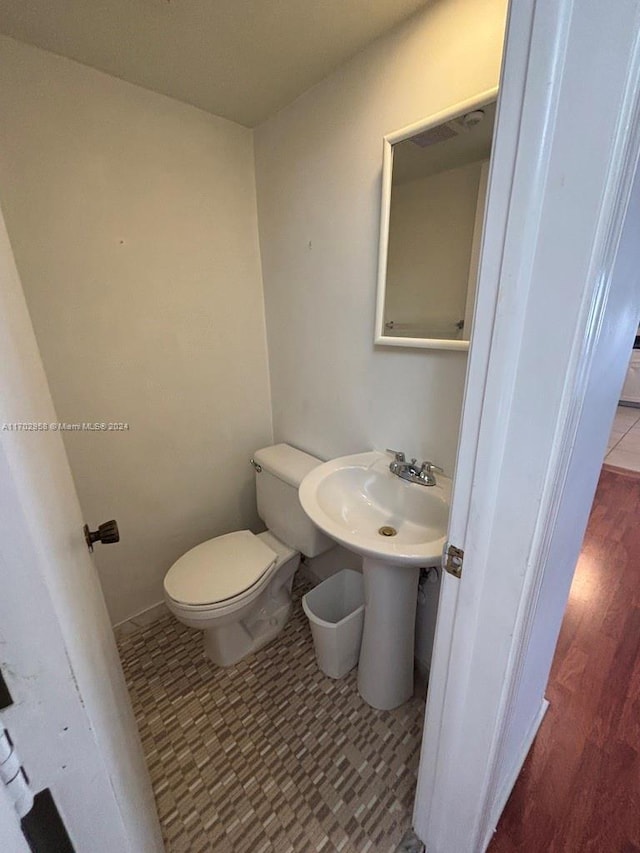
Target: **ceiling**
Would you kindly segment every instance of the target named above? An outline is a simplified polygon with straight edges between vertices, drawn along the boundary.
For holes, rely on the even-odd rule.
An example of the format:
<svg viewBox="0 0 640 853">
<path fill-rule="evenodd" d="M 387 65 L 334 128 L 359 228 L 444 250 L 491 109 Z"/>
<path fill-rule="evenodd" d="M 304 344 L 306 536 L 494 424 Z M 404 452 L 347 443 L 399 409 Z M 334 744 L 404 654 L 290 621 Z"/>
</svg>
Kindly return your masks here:
<svg viewBox="0 0 640 853">
<path fill-rule="evenodd" d="M 414 144 L 412 137 L 394 145 L 393 160 L 393 184 L 396 185 L 423 178 L 490 157 L 497 104 L 493 102 L 482 107 L 484 118 L 480 123 L 460 135 L 426 147 Z M 416 138 L 422 134 L 416 133 Z"/>
<path fill-rule="evenodd" d="M 0 0 L 0 32 L 245 125 L 253 127 L 304 92 L 361 49 L 425 5 L 428 0 Z"/>
</svg>

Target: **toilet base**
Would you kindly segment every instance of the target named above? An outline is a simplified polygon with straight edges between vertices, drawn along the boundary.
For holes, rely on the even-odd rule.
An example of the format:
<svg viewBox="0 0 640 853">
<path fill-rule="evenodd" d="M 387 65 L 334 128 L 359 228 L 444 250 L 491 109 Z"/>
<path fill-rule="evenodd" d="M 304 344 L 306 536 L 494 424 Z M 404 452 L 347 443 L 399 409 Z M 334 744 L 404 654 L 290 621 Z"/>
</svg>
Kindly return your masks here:
<svg viewBox="0 0 640 853">
<path fill-rule="evenodd" d="M 291 594 L 294 575 L 300 562 L 300 554 L 279 540 L 268 530 L 257 536 L 277 555 L 277 559 L 261 580 L 244 595 L 220 602 L 216 607 L 186 605 L 172 599 L 164 590 L 167 606 L 176 618 L 185 625 L 203 632 L 205 654 L 215 664 L 222 667 L 228 667 L 261 648 L 274 639 L 287 623 L 292 609 Z"/>
<path fill-rule="evenodd" d="M 280 632 L 288 621 L 292 605 L 287 595 L 287 601 L 279 602 L 271 599 L 248 619 L 204 630 L 204 645 L 205 653 L 212 662 L 222 667 L 228 667 L 271 642 Z"/>
</svg>

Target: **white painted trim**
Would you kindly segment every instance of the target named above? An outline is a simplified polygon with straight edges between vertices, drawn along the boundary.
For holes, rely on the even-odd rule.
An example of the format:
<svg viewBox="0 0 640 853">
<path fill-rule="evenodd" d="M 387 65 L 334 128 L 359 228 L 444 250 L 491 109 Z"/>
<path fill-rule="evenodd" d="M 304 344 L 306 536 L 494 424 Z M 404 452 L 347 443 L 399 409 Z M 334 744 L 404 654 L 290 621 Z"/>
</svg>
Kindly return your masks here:
<svg viewBox="0 0 640 853">
<path fill-rule="evenodd" d="M 495 832 L 500 817 L 522 768 L 549 707 L 548 699 L 543 699 L 536 715 L 533 719 L 516 757 L 511 767 L 505 775 L 503 782 L 495 797 L 487 831 L 482 846 L 483 850 L 487 848 Z"/>
<path fill-rule="evenodd" d="M 390 210 L 393 164 L 393 146 L 417 134 L 456 118 L 475 109 L 479 109 L 497 100 L 498 88 L 494 87 L 449 107 L 420 121 L 388 134 L 383 137 L 383 151 L 381 204 L 375 327 L 374 344 L 387 346 L 465 351 L 469 350 L 469 340 L 446 340 L 423 338 L 398 337 L 384 334 L 384 313 L 389 235 Z"/>
<path fill-rule="evenodd" d="M 505 240 L 510 219 L 511 196 L 521 130 L 521 102 L 526 79 L 534 4 L 530 0 L 514 22 L 509 11 L 507 29 L 510 35 L 504 54 L 509 61 L 510 73 L 506 76 L 503 69 L 497 102 L 492 161 L 490 168 L 486 216 L 474 318 L 474 336 L 467 373 L 448 538 L 455 545 L 463 544 L 467 526 L 489 362 L 492 346 L 492 335 L 486 331 L 494 326 Z M 446 758 L 445 727 L 450 680 L 464 679 L 464 675 L 453 669 L 454 632 L 461 583 L 445 572 L 442 581 L 431 667 L 430 680 L 413 818 L 413 825 L 424 842 L 428 837 L 433 814 L 438 808 L 435 800 L 438 772 Z"/>
<path fill-rule="evenodd" d="M 635 178 L 640 148 L 640 37 L 639 33 L 628 70 L 625 104 L 620 113 L 615 133 L 614 153 L 610 161 L 597 236 L 593 247 L 587 279 L 596 283 L 592 291 L 586 290 L 581 312 L 582 318 L 581 329 L 575 337 L 570 365 L 567 370 L 567 386 L 558 415 L 557 441 L 548 463 L 548 473 L 540 509 L 539 522 L 532 545 L 529 559 L 531 567 L 523 595 L 523 603 L 516 626 L 511 671 L 511 683 L 505 699 L 501 733 L 497 745 L 497 754 L 501 751 L 512 714 L 515 697 L 520 685 L 545 573 L 549 568 L 549 558 L 575 445 L 587 387 L 596 355 L 612 280 L 612 273 Z M 499 761 L 493 769 L 485 812 L 487 823 L 497 822 L 506 800 L 498 813 L 490 803 L 504 786 L 499 781 L 502 773 Z M 600 459 L 593 461 L 600 468 Z"/>
<path fill-rule="evenodd" d="M 445 123 L 474 110 L 483 108 L 497 100 L 499 87 L 493 87 L 452 105 L 428 117 L 385 135 L 384 140 L 385 144 L 392 146 L 427 130 Z"/>
<path fill-rule="evenodd" d="M 480 255 L 486 208 L 490 160 L 483 161 L 481 167 L 472 241 L 464 319 L 464 328 L 471 339 L 475 307 L 479 269 Z"/>
<path fill-rule="evenodd" d="M 376 334 L 374 341 L 374 345 L 379 345 L 410 348 L 435 349 L 467 352 L 469 349 L 469 341 L 461 340 L 433 339 L 389 336 Z"/>
<path fill-rule="evenodd" d="M 161 618 L 169 614 L 169 610 L 163 600 L 140 611 L 133 616 L 114 624 L 113 628 L 116 639 L 132 633 L 151 624 Z"/>
</svg>

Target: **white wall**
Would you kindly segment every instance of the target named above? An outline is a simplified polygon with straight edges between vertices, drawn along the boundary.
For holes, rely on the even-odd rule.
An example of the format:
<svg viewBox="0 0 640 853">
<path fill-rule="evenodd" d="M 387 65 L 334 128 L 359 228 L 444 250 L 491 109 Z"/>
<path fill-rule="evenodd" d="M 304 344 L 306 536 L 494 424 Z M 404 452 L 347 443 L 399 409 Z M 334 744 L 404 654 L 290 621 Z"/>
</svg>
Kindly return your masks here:
<svg viewBox="0 0 640 853">
<path fill-rule="evenodd" d="M 213 535 L 257 523 L 250 453 L 272 439 L 251 132 L 245 128 L 11 39 L 0 37 L 0 198 L 58 414 L 66 422 L 129 422 L 130 431 L 119 433 L 65 433 L 64 438 L 86 521 L 93 525 L 115 516 L 120 524 L 121 544 L 96 548 L 96 560 L 114 623 L 160 601 L 163 573 L 184 550 Z"/>
<path fill-rule="evenodd" d="M 418 323 L 433 331 L 424 335 L 430 337 L 458 338 L 459 334 L 456 323 L 464 319 L 477 203 L 482 163 L 475 162 L 417 179 L 393 185 L 391 195 L 385 312 L 385 320 L 403 323 Z"/>
<path fill-rule="evenodd" d="M 384 37 L 255 130 L 256 174 L 272 389 L 274 428 L 277 440 L 289 441 L 323 458 L 365 449 L 395 447 L 439 463 L 450 472 L 454 464 L 466 360 L 463 352 L 374 348 L 373 337 L 383 135 L 498 85 L 506 0 L 449 0 L 433 3 L 399 29 Z"/>
</svg>

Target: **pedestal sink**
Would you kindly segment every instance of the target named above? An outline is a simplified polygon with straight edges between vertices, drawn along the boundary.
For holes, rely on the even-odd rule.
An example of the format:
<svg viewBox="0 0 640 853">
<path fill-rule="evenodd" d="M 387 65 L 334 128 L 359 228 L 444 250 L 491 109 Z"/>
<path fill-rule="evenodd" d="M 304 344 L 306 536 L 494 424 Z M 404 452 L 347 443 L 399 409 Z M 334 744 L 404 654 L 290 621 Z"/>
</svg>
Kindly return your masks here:
<svg viewBox="0 0 640 853">
<path fill-rule="evenodd" d="M 414 630 L 420 568 L 439 565 L 447 530 L 451 489 L 451 480 L 440 475 L 435 486 L 425 486 L 403 480 L 389 470 L 390 457 L 378 450 L 339 458 L 316 467 L 303 479 L 299 491 L 300 501 L 306 513 L 320 529 L 343 546 L 362 555 L 365 595 L 365 618 L 358 673 L 358 689 L 364 700 L 375 708 L 389 710 L 408 700 L 413 693 Z"/>
</svg>

